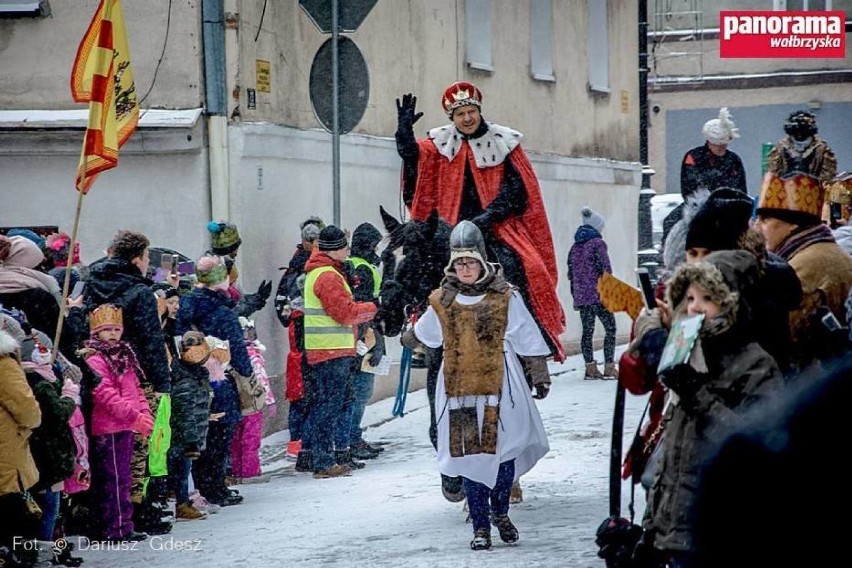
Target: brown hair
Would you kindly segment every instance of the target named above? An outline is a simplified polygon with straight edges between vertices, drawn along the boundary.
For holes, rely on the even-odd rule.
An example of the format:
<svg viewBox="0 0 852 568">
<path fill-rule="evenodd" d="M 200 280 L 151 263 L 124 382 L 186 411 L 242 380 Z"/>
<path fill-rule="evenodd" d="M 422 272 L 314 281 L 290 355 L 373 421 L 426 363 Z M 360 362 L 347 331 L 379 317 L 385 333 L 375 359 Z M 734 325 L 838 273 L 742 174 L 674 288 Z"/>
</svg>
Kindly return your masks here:
<svg viewBox="0 0 852 568">
<path fill-rule="evenodd" d="M 113 240 L 110 247 L 112 257 L 130 261 L 143 255 L 145 250 L 150 247 L 150 242 L 148 238 L 141 233 L 125 230 L 120 230 L 116 235 Z"/>
</svg>

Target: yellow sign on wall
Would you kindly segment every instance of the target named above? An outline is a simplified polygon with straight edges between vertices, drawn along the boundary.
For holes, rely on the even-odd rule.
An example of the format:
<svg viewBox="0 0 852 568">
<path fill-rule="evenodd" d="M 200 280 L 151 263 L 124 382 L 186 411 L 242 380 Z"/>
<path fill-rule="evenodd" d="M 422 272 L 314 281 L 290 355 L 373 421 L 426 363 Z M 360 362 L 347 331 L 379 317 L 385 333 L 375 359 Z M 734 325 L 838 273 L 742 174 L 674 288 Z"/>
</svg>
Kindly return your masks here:
<svg viewBox="0 0 852 568">
<path fill-rule="evenodd" d="M 629 94 L 627 90 L 621 90 L 621 113 L 629 113 Z"/>
<path fill-rule="evenodd" d="M 263 60 L 256 60 L 256 90 L 259 92 L 263 92 L 267 93 L 271 92 L 271 81 L 270 62 Z"/>
</svg>

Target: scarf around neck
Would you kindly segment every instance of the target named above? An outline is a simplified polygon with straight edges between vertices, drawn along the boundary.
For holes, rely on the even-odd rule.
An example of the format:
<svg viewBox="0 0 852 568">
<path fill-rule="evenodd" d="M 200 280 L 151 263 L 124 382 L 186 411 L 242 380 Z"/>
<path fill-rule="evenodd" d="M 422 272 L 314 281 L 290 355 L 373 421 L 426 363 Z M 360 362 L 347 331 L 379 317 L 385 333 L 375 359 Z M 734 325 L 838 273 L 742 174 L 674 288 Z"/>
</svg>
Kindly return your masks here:
<svg viewBox="0 0 852 568">
<path fill-rule="evenodd" d="M 441 284 L 441 303 L 444 307 L 448 307 L 452 302 L 457 294 L 461 294 L 467 296 L 478 296 L 483 295 L 489 291 L 504 293 L 513 288 L 512 285 L 507 281 L 503 275 L 503 270 L 500 264 L 490 263 L 492 269 L 486 277 L 472 284 L 465 284 L 460 281 L 455 273 L 451 272 L 447 273 Z"/>
<path fill-rule="evenodd" d="M 824 242 L 836 242 L 832 233 L 829 227 L 823 224 L 819 224 L 814 226 L 805 228 L 800 228 L 791 233 L 775 253 L 782 257 L 787 262 L 801 250 L 813 244 Z"/>
<path fill-rule="evenodd" d="M 112 344 L 94 337 L 84 342 L 84 347 L 92 350 L 101 354 L 105 362 L 109 368 L 116 376 L 120 376 L 129 370 L 134 370 L 140 382 L 143 378 L 143 373 L 136 357 L 129 343 L 122 341 Z"/>
</svg>

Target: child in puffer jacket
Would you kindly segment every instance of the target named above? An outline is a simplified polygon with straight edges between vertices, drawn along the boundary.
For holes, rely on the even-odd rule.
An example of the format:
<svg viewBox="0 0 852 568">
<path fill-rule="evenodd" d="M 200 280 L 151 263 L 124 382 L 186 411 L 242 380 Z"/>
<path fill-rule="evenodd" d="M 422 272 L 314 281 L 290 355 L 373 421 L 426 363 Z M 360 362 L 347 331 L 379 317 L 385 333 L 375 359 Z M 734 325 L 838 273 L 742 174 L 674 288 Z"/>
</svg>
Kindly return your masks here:
<svg viewBox="0 0 852 568">
<path fill-rule="evenodd" d="M 264 412 L 260 410 L 244 415 L 237 425 L 231 446 L 231 471 L 238 483 L 249 483 L 266 482 L 270 478 L 262 475 L 259 454 L 264 422 Z M 265 361 L 263 357 L 265 346 L 257 340 L 254 322 L 241 316 L 239 320 L 244 333 L 245 345 L 252 363 L 253 372 L 263 386 L 266 394 L 265 405 L 267 412 L 273 412 L 275 400 L 269 385 L 269 379 L 265 369 Z"/>
<path fill-rule="evenodd" d="M 145 437 L 151 434 L 154 423 L 148 403 L 139 382 L 143 373 L 129 343 L 121 340 L 124 327 L 121 307 L 104 303 L 90 314 L 91 338 L 85 342 L 80 354 L 94 375 L 92 388 L 91 435 L 90 459 L 92 467 L 92 497 L 101 525 L 101 537 L 112 542 L 144 540 L 148 535 L 134 530 L 131 496 L 131 463 L 135 431 Z"/>
<path fill-rule="evenodd" d="M 181 337 L 177 351 L 179 356 L 173 359 L 171 364 L 172 384 L 172 413 L 170 423 L 172 430 L 172 442 L 168 457 L 169 489 L 175 493 L 176 501 L 176 517 L 179 521 L 204 519 L 206 514 L 198 510 L 189 499 L 189 477 L 193 461 L 199 457 L 206 444 L 212 394 L 209 382 L 209 372 L 204 365 L 210 357 L 210 348 L 203 333 L 196 331 L 188 331 Z"/>
</svg>

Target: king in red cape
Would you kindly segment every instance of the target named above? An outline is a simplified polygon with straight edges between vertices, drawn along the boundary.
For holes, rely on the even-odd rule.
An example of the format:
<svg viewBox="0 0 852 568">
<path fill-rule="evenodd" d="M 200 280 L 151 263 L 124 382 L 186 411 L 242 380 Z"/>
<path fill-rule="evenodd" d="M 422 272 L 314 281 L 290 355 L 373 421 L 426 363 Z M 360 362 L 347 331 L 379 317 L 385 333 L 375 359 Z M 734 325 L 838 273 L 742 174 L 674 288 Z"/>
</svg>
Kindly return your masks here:
<svg viewBox="0 0 852 568">
<path fill-rule="evenodd" d="M 430 130 L 426 139 L 416 140 L 412 126 L 423 114 L 416 112 L 416 97 L 408 94 L 397 100 L 398 115 L 397 148 L 403 162 L 403 199 L 413 219 L 425 221 L 434 209 L 442 218 L 453 226 L 462 220 L 472 221 L 482 230 L 489 251 L 504 268 L 506 278 L 518 287 L 528 307 L 542 330 L 556 361 L 562 361 L 566 355 L 558 337 L 565 329 L 565 317 L 556 292 L 558 274 L 551 233 L 539 185 L 533 168 L 521 146 L 522 134 L 510 128 L 486 121 L 481 116 L 482 94 L 471 82 L 456 82 L 445 89 L 441 105 L 453 123 Z"/>
</svg>

